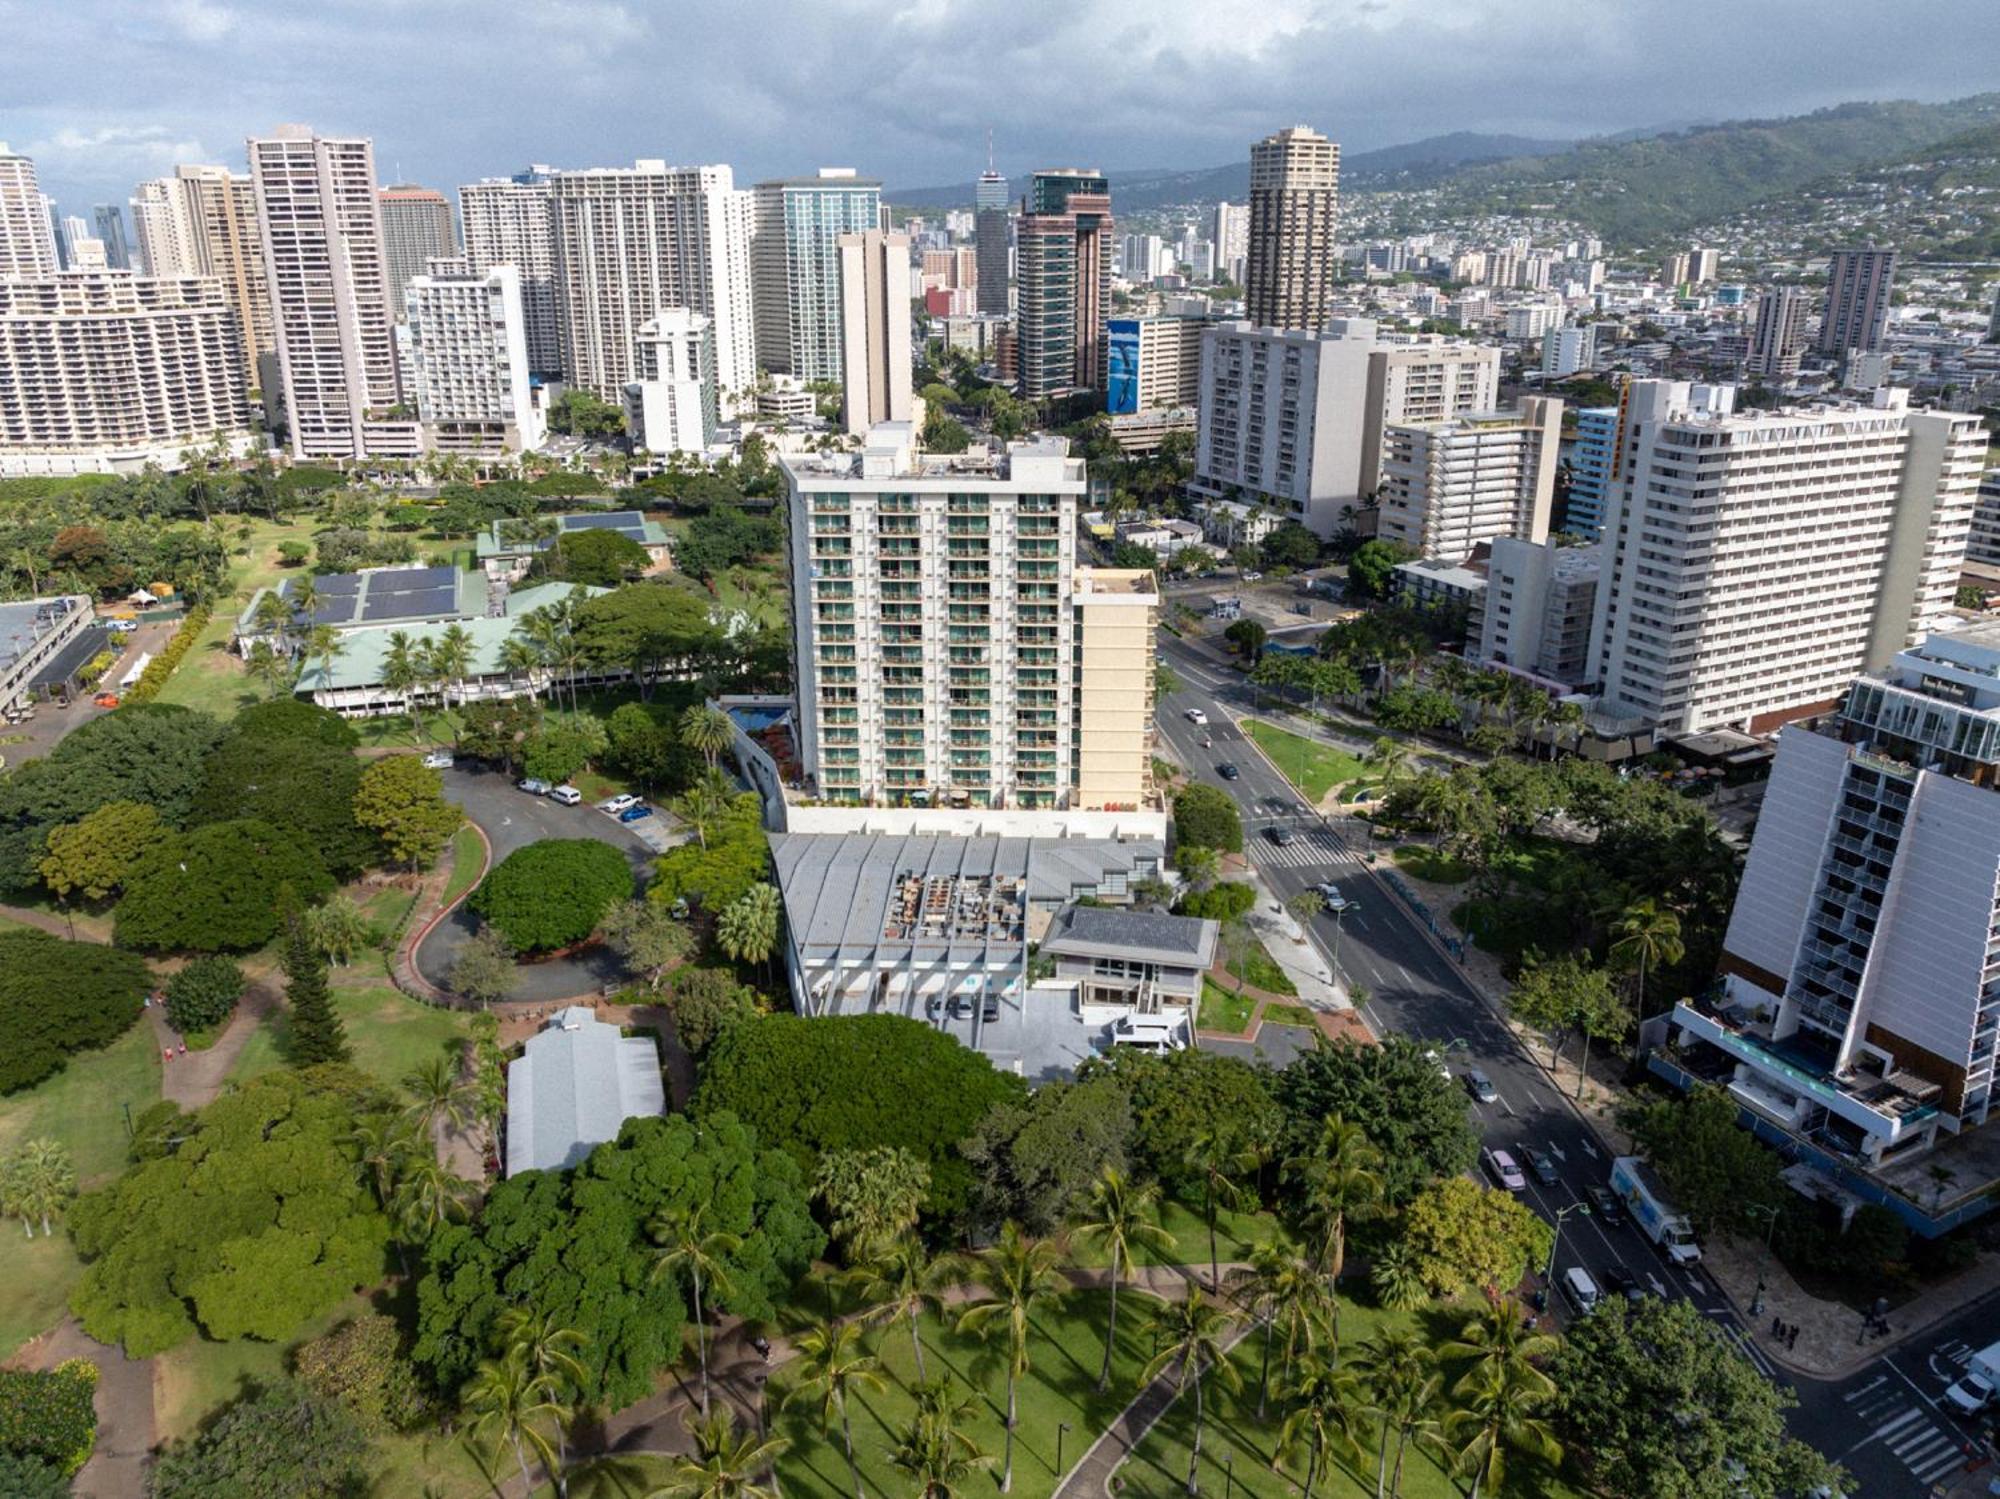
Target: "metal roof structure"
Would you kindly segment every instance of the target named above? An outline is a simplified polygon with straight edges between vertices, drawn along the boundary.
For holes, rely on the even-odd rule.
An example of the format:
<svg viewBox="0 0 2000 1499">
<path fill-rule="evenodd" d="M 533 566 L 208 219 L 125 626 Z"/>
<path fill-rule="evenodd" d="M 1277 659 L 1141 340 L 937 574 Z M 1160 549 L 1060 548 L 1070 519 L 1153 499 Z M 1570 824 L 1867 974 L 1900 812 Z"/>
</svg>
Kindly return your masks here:
<svg viewBox="0 0 2000 1499">
<path fill-rule="evenodd" d="M 571 535 L 594 530 L 613 530 L 646 547 L 671 546 L 672 538 L 659 523 L 648 519 L 641 511 L 627 509 L 614 511 L 585 511 L 552 517 L 559 535 Z M 527 555 L 544 550 L 556 540 L 557 536 L 524 536 L 510 529 L 520 524 L 503 518 L 494 520 L 477 538 L 476 554 L 482 560 L 492 557 Z"/>
<path fill-rule="evenodd" d="M 371 625 L 480 617 L 485 613 L 487 582 L 482 572 L 462 572 L 449 565 L 367 569 L 356 573 L 322 575 L 311 579 L 316 604 L 309 620 L 294 604 L 291 611 L 294 627 L 328 625 L 342 630 Z M 260 628 L 256 613 L 268 590 L 258 590 L 238 619 L 239 633 L 254 633 Z M 301 579 L 286 578 L 277 585 L 276 596 L 291 606 L 301 589 Z"/>
<path fill-rule="evenodd" d="M 615 1139 L 625 1119 L 665 1114 L 666 1096 L 657 1045 L 648 1037 L 623 1038 L 617 1027 L 598 1020 L 589 1008 L 578 1006 L 563 1010 L 526 1043 L 523 1056 L 508 1067 L 507 1174 L 510 1178 L 524 1171 L 564 1169 L 581 1163 L 597 1145 Z"/>
<path fill-rule="evenodd" d="M 1132 959 L 1176 967 L 1208 968 L 1213 959 L 1219 928 L 1214 920 L 1073 904 L 1057 914 L 1041 945 L 1042 953 Z"/>
</svg>

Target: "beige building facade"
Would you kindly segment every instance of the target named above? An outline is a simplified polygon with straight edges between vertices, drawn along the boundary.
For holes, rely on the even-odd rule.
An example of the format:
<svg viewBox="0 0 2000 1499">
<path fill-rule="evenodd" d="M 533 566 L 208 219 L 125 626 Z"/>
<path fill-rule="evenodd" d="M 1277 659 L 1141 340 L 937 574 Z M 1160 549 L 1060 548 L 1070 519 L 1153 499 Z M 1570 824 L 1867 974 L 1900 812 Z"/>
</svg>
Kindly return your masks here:
<svg viewBox="0 0 2000 1499">
<path fill-rule="evenodd" d="M 256 360 L 277 352 L 272 309 L 253 184 L 249 177 L 214 165 L 182 165 L 172 175 L 138 184 L 130 203 L 140 253 L 147 273 L 153 276 L 210 276 L 219 278 L 236 309 L 244 337 L 247 381 L 254 390 L 260 383 Z"/>
<path fill-rule="evenodd" d="M 1285 128 L 1251 146 L 1245 294 L 1247 318 L 1254 327 L 1315 333 L 1326 327 L 1340 270 L 1335 238 L 1338 204 L 1339 146 L 1307 126 Z"/>
<path fill-rule="evenodd" d="M 912 411 L 910 236 L 871 230 L 838 237 L 844 423 L 849 434 L 862 435 L 878 423 L 911 421 Z"/>
<path fill-rule="evenodd" d="M 1077 672 L 1078 726 L 1075 804 L 1085 810 L 1138 810 L 1154 802 L 1151 754 L 1155 704 L 1155 652 L 1160 595 L 1154 575 L 1146 570 L 1081 568 L 1073 576 L 1079 643 Z"/>
</svg>

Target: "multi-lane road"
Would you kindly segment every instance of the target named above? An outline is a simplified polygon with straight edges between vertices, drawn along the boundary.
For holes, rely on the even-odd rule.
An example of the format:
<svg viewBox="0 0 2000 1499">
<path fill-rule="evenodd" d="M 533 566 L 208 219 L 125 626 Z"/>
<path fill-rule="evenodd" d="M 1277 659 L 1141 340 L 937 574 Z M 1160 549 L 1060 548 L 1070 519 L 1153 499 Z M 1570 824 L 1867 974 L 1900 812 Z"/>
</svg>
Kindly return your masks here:
<svg viewBox="0 0 2000 1499">
<path fill-rule="evenodd" d="M 1791 1422 L 1796 1433 L 1849 1468 L 1867 1494 L 1915 1492 L 1961 1464 L 1966 1431 L 1938 1405 L 1951 1355 L 2000 1337 L 2000 1303 L 1972 1308 L 1914 1352 L 1901 1350 L 1837 1384 L 1793 1379 L 1773 1364 L 1704 1270 L 1673 1267 L 1628 1222 L 1614 1228 L 1581 1209 L 1590 1187 L 1607 1183 L 1611 1162 L 1599 1139 L 1415 915 L 1370 868 L 1357 841 L 1366 835 L 1296 811 L 1297 794 L 1236 727 L 1233 716 L 1252 711 L 1251 690 L 1233 666 L 1164 633 L 1160 645 L 1182 686 L 1158 705 L 1159 728 L 1172 756 L 1196 781 L 1222 789 L 1235 800 L 1242 815 L 1247 856 L 1278 901 L 1331 880 L 1354 905 L 1340 920 L 1324 913 L 1308 923 L 1311 938 L 1337 965 L 1344 980 L 1367 991 L 1363 1012 L 1374 1031 L 1416 1038 L 1437 1049 L 1455 1076 L 1474 1066 L 1492 1079 L 1498 1099 L 1471 1107 L 1484 1146 L 1509 1149 L 1526 1168 L 1524 1146 L 1544 1148 L 1557 1162 L 1558 1183 L 1546 1188 L 1531 1176 L 1523 1198 L 1549 1221 L 1560 1223 L 1555 1272 L 1580 1264 L 1602 1284 L 1601 1269 L 1616 1264 L 1654 1293 L 1688 1298 L 1758 1370 L 1796 1388 L 1802 1401 Z M 1285 847 L 1268 836 L 1275 824 L 1295 834 Z M 1207 714 L 1206 726 L 1185 717 L 1190 708 Z M 1219 774 L 1223 763 L 1237 768 L 1234 780 Z"/>
</svg>

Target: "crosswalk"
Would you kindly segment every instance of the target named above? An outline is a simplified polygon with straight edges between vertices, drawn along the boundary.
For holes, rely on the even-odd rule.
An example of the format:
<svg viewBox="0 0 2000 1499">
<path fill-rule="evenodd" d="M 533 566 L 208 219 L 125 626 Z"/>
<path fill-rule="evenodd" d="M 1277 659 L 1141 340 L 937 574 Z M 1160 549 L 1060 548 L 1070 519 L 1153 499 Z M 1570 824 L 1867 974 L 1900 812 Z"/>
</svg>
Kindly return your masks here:
<svg viewBox="0 0 2000 1499">
<path fill-rule="evenodd" d="M 1922 1484 L 1933 1484 L 1964 1465 L 1966 1457 L 1962 1436 L 1924 1405 L 1907 1384 L 1885 1372 L 1843 1396 L 1857 1425 L 1873 1428 L 1855 1447 L 1878 1441 Z"/>
<path fill-rule="evenodd" d="M 1316 868 L 1334 864 L 1355 864 L 1359 862 L 1332 833 L 1319 829 L 1298 833 L 1289 845 L 1281 846 L 1273 842 L 1261 828 L 1253 827 L 1245 830 L 1246 851 L 1252 863 L 1262 867 Z"/>
</svg>

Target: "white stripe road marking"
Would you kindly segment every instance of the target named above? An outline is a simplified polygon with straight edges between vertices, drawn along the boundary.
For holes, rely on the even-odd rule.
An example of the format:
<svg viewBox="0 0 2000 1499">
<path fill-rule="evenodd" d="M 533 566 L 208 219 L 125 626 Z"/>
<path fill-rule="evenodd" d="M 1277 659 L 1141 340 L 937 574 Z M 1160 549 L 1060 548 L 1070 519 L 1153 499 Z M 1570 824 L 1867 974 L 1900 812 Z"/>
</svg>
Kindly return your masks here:
<svg viewBox="0 0 2000 1499">
<path fill-rule="evenodd" d="M 1935 1482 L 1951 1471 L 1962 1466 L 1966 1461 L 1966 1456 L 1954 1443 L 1951 1451 L 1920 1467 L 1911 1464 L 1915 1476 L 1925 1483 Z"/>
<path fill-rule="evenodd" d="M 1874 1390 L 1884 1383 L 1887 1378 L 1887 1374 L 1879 1374 L 1866 1385 L 1855 1390 L 1847 1392 L 1843 1397 L 1846 1402 L 1852 1403 Z"/>
<path fill-rule="evenodd" d="M 1933 1461 L 1943 1451 L 1948 1449 L 1955 1455 L 1959 1449 L 1953 1439 L 1928 1426 L 1921 1430 L 1909 1435 L 1899 1443 L 1892 1444 L 1890 1450 L 1900 1459 L 1912 1467 Z"/>
<path fill-rule="evenodd" d="M 1924 1414 L 1919 1408 L 1911 1407 L 1900 1415 L 1884 1423 L 1872 1432 L 1869 1440 L 1884 1439 L 1908 1426 L 1911 1422 L 1921 1420 Z"/>
</svg>

